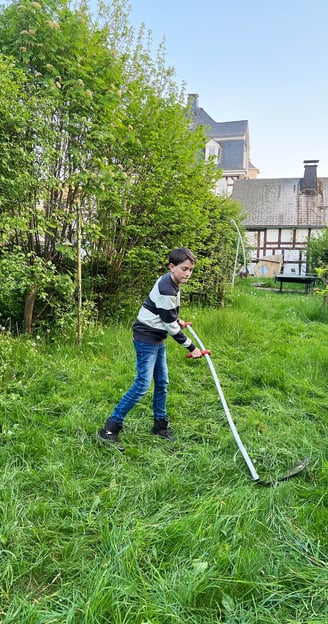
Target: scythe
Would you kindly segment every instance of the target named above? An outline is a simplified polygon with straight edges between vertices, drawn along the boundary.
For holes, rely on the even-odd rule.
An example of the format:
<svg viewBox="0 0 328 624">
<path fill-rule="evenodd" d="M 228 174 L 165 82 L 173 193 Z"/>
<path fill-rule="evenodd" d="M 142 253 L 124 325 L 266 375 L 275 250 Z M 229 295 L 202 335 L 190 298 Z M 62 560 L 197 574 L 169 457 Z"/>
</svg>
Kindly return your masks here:
<svg viewBox="0 0 328 624">
<path fill-rule="evenodd" d="M 202 351 L 202 355 L 206 358 L 208 364 L 218 392 L 224 411 L 235 440 L 240 451 L 249 469 L 251 475 L 256 485 L 264 487 L 271 487 L 276 485 L 281 482 L 286 481 L 300 473 L 309 463 L 309 459 L 305 457 L 292 467 L 286 474 L 271 481 L 261 480 L 250 458 L 246 449 L 241 440 L 233 420 L 228 406 L 219 380 L 213 365 L 210 355 L 210 351 L 206 350 L 202 342 L 192 327 L 191 323 L 186 323 L 186 326 L 197 342 Z M 190 353 L 186 355 L 190 358 Z"/>
</svg>

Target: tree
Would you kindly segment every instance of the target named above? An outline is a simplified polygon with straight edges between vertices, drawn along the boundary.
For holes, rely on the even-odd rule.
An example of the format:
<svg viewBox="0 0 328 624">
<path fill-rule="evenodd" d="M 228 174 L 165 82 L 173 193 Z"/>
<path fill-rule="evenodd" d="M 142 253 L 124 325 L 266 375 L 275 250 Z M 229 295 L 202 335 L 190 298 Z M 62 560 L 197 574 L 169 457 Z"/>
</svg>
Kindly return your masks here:
<svg viewBox="0 0 328 624">
<path fill-rule="evenodd" d="M 212 188 L 215 169 L 198 156 L 203 144 L 202 132 L 191 133 L 185 111 L 180 105 L 156 96 L 151 88 L 140 90 L 135 84 L 133 92 L 126 104 L 126 115 L 129 125 L 123 125 L 120 138 L 114 145 L 108 146 L 107 158 L 116 163 L 117 169 L 105 186 L 103 200 L 99 203 L 98 218 L 103 237 L 98 253 L 108 261 L 107 283 L 111 292 L 123 287 L 125 294 L 128 287 L 135 291 L 142 285 L 146 288 L 144 274 L 152 267 L 149 278 L 153 280 L 154 272 L 162 269 L 162 261 L 171 247 L 187 244 L 193 248 L 200 237 L 201 230 L 205 231 L 208 217 L 208 208 L 213 199 Z M 93 253 L 94 261 L 97 254 Z"/>
<path fill-rule="evenodd" d="M 119 121 L 120 100 L 116 87 L 120 74 L 119 64 L 106 45 L 106 30 L 91 29 L 86 8 L 71 13 L 66 2 L 40 4 L 29 0 L 23 0 L 18 4 L 10 5 L 0 15 L 0 41 L 2 50 L 15 56 L 16 64 L 24 73 L 25 79 L 23 83 L 25 101 L 36 103 L 16 149 L 22 149 L 23 144 L 29 146 L 29 163 L 21 170 L 28 181 L 27 192 L 17 197 L 11 194 L 6 215 L 6 228 L 8 232 L 8 222 L 13 224 L 12 234 L 7 236 L 8 251 L 14 247 L 23 252 L 27 265 L 36 267 L 35 278 L 25 292 L 25 330 L 31 331 L 34 308 L 40 285 L 40 272 L 43 266 L 44 283 L 51 263 L 57 281 L 63 265 L 63 242 L 74 239 L 77 200 L 86 200 L 96 193 L 103 144 L 113 133 L 112 129 Z M 13 185 L 15 176 L 13 171 L 11 178 Z"/>
<path fill-rule="evenodd" d="M 199 274 L 202 266 L 209 279 L 202 280 L 202 288 L 220 298 L 224 290 L 225 271 L 229 269 L 231 227 L 225 215 L 238 216 L 238 208 L 228 199 L 220 200 L 211 193 L 219 173 L 212 162 L 205 162 L 202 156 L 205 144 L 204 130 L 190 131 L 190 120 L 180 92 L 174 82 L 172 68 L 165 68 L 165 46 L 160 46 L 156 59 L 152 59 L 143 27 L 136 37 L 128 23 L 128 5 L 126 0 L 113 0 L 108 6 L 102 5 L 96 21 L 91 18 L 85 3 L 73 11 L 66 0 L 37 2 L 22 0 L 11 4 L 0 12 L 0 49 L 14 59 L 15 69 L 22 77 L 20 90 L 22 102 L 28 102 L 27 123 L 22 124 L 15 149 L 24 151 L 20 175 L 27 182 L 21 193 L 8 193 L 3 201 L 2 230 L 6 246 L 2 252 L 17 254 L 19 269 L 24 277 L 24 323 L 26 331 L 32 331 L 33 323 L 47 308 L 66 297 L 67 305 L 71 302 L 70 293 L 74 284 L 76 232 L 76 206 L 81 206 L 85 296 L 92 297 L 107 313 L 112 311 L 107 300 L 140 296 L 162 269 L 163 259 L 171 248 L 182 245 L 192 247 L 200 257 Z M 15 169 L 13 165 L 9 177 L 14 188 Z M 10 157 L 17 163 L 14 150 Z"/>
<path fill-rule="evenodd" d="M 36 105 L 35 99 L 28 96 L 25 89 L 26 85 L 26 78 L 22 70 L 17 69 L 13 61 L 0 54 L 0 149 L 1 153 L 0 166 L 0 271 L 2 288 L 0 297 L 2 313 L 10 316 L 13 312 L 18 313 L 21 309 L 19 299 L 30 286 L 29 280 L 26 272 L 25 257 L 20 252 L 20 244 L 18 232 L 23 232 L 28 239 L 30 232 L 30 214 L 28 210 L 24 215 L 18 208 L 24 204 L 29 205 L 29 198 L 35 193 L 35 181 L 31 172 L 34 166 L 33 144 L 29 138 L 31 123 Z"/>
</svg>

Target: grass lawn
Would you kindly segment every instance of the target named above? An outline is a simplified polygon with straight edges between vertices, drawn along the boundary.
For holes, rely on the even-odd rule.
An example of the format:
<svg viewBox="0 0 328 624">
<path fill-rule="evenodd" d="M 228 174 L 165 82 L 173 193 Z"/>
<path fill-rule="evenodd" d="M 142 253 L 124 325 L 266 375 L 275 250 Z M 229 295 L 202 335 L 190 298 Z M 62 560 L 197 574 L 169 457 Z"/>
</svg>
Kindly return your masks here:
<svg viewBox="0 0 328 624">
<path fill-rule="evenodd" d="M 96 433 L 134 377 L 134 356 L 129 323 L 85 332 L 82 347 L 36 338 L 0 336 L 1 394 L 0 477 L 0 624 L 254 624 L 327 624 L 328 620 L 328 403 L 327 384 L 328 362 L 328 312 L 318 296 L 256 288 L 250 279 L 236 284 L 225 309 L 182 308 L 181 318 L 191 321 L 211 355 L 238 432 L 262 480 L 279 477 L 304 456 L 311 458 L 308 468 L 295 478 L 272 488 L 259 488 L 252 479 L 232 435 L 206 360 L 192 361 L 171 338 L 167 342 L 170 382 L 168 409 L 176 439 L 174 446 L 149 434 L 152 422 L 151 393 L 129 414 L 121 438 L 126 450 L 124 454 L 98 446 Z"/>
</svg>

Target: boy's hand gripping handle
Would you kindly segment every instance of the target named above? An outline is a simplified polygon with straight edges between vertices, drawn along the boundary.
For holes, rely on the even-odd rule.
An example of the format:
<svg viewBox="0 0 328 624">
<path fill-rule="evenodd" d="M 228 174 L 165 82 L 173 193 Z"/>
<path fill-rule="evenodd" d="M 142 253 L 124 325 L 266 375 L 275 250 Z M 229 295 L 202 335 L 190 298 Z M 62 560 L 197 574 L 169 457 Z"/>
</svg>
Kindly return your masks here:
<svg viewBox="0 0 328 624">
<path fill-rule="evenodd" d="M 203 356 L 212 354 L 211 353 L 210 350 L 205 349 L 201 351 L 201 355 Z M 192 358 L 193 357 L 191 353 L 190 352 L 186 354 L 187 359 L 188 358 Z"/>
<path fill-rule="evenodd" d="M 206 349 L 202 349 L 201 352 L 202 356 L 209 355 L 211 354 L 211 351 Z M 185 322 L 185 326 L 192 326 L 192 322 Z M 192 358 L 192 354 L 187 352 L 186 357 L 191 358 Z"/>
</svg>

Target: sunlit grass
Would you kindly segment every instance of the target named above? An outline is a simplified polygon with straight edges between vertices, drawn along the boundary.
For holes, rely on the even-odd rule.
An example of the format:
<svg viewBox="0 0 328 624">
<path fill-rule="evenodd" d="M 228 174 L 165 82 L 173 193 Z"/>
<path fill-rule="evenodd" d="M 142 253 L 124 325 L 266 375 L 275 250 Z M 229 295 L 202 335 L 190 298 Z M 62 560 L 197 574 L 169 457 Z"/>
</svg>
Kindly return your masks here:
<svg viewBox="0 0 328 624">
<path fill-rule="evenodd" d="M 0 456 L 2 468 L 0 486 L 0 624 L 210 624 L 221 621 L 230 624 L 324 624 L 328 621 L 327 588 L 328 479 L 327 440 L 327 357 L 328 316 L 319 298 L 311 295 L 281 294 L 256 288 L 248 281 L 237 284 L 224 309 L 184 308 L 182 318 L 189 320 L 208 348 L 238 430 L 261 478 L 277 478 L 303 456 L 311 458 L 309 468 L 299 476 L 274 488 L 258 488 L 253 482 L 229 428 L 206 361 L 190 361 L 174 340 L 167 341 L 170 374 L 169 413 L 177 441 L 172 447 L 151 435 L 151 395 L 129 414 L 122 437 L 126 454 L 98 447 L 96 432 L 135 375 L 130 326 L 117 326 L 85 332 L 82 347 L 0 336 L 0 362 L 2 373 Z"/>
</svg>

